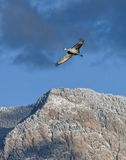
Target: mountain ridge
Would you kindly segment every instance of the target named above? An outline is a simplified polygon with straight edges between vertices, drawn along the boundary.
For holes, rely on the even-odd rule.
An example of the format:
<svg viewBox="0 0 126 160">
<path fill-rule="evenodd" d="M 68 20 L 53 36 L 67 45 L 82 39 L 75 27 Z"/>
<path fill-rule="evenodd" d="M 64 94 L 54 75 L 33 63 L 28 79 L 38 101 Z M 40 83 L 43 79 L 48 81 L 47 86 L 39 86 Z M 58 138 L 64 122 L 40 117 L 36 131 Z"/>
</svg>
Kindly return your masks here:
<svg viewBox="0 0 126 160">
<path fill-rule="evenodd" d="M 27 113 L 22 119 L 15 124 L 14 128 L 8 132 L 4 138 L 4 143 L 3 145 L 1 158 L 6 160 L 21 159 L 35 159 L 42 160 L 46 159 L 53 160 L 66 160 L 64 159 L 72 160 L 87 159 L 98 160 L 102 159 L 105 160 L 125 160 L 126 158 L 126 103 L 126 97 L 118 96 L 114 96 L 110 94 L 101 94 L 89 89 L 85 89 L 77 88 L 75 89 L 63 88 L 61 89 L 53 89 L 48 92 L 42 97 L 40 97 L 36 103 L 34 103 L 30 109 L 26 111 Z"/>
</svg>

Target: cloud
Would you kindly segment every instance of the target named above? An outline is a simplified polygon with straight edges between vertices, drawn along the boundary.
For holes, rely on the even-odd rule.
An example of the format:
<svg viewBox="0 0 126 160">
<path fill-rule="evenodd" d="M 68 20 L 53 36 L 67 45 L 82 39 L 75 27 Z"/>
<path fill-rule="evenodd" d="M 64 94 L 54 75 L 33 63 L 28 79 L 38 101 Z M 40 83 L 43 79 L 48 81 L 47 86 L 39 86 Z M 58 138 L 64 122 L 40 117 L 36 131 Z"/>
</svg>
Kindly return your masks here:
<svg viewBox="0 0 126 160">
<path fill-rule="evenodd" d="M 10 49 L 12 51 L 6 53 L 9 58 L 9 53 L 13 54 L 15 50 L 20 49 L 21 52 L 13 57 L 13 64 L 17 65 L 21 64 L 38 69 L 51 68 L 53 67 L 55 60 L 56 53 L 61 53 L 61 50 L 65 47 L 69 47 L 73 42 L 78 40 L 81 37 L 85 38 L 87 42 L 85 47 L 89 54 L 94 53 L 104 53 L 114 55 L 120 57 L 126 58 L 125 54 L 126 50 L 126 28 L 125 15 L 126 17 L 125 3 L 123 0 L 117 1 L 119 0 L 102 0 L 104 1 L 96 0 L 84 0 L 57 1 L 53 2 L 49 0 L 45 1 L 36 1 L 22 0 L 8 0 L 4 1 L 0 0 L 0 2 L 3 6 L 0 12 L 2 16 L 0 28 L 1 37 L 0 41 L 1 47 Z"/>
<path fill-rule="evenodd" d="M 24 64 L 26 68 L 32 69 L 32 70 L 37 69 L 53 69 L 55 67 L 53 62 L 52 61 L 51 56 L 50 56 L 46 53 L 47 52 L 38 48 L 30 47 L 26 48 L 28 47 L 24 48 L 23 53 L 24 53 L 26 54 L 22 54 L 22 53 L 16 56 L 16 57 L 13 62 L 13 64 L 18 64 L 16 65 L 23 64 Z M 30 68 L 29 67 L 30 65 Z"/>
<path fill-rule="evenodd" d="M 53 49 L 53 45 L 54 41 L 51 42 L 50 36 L 51 37 L 55 37 L 55 28 L 52 28 L 54 27 L 50 25 L 50 22 L 37 12 L 36 8 L 32 8 L 29 2 L 30 1 L 22 0 L 17 1 L 15 0 L 11 0 L 11 3 L 10 0 L 4 9 L 3 8 L 3 13 L 2 20 L 3 18 L 2 31 L 2 37 L 1 41 L 2 45 L 14 50 L 21 48 L 23 52 L 16 56 L 14 60 L 14 63 L 18 64 L 24 64 L 28 62 L 28 63 L 30 67 L 30 61 L 32 66 L 36 66 L 41 65 L 41 67 L 47 66 L 51 64 L 47 61 L 49 61 L 46 55 L 43 55 L 42 49 L 43 50 L 47 50 L 47 52 L 50 48 L 50 45 Z M 41 63 L 42 64 L 38 63 L 39 57 L 42 60 Z M 23 51 L 22 48 L 26 48 Z"/>
<path fill-rule="evenodd" d="M 44 1 L 36 0 L 32 0 L 32 5 L 36 7 L 37 7 L 37 8 L 40 12 L 44 13 L 48 16 L 55 11 L 57 12 L 58 10 L 62 11 L 66 9 L 66 8 L 72 4 L 75 4 L 80 2 L 83 0 L 68 0 L 70 1 L 66 0 L 62 0 L 62 1 L 57 0 L 53 1 L 49 0 Z"/>
</svg>

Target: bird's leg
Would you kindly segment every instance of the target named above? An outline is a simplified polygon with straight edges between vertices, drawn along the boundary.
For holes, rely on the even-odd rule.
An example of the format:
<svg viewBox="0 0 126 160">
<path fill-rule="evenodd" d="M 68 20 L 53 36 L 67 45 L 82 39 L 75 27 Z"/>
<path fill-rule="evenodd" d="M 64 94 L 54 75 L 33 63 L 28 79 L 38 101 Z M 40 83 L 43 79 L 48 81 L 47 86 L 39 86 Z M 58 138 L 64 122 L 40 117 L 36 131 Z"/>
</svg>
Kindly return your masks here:
<svg viewBox="0 0 126 160">
<path fill-rule="evenodd" d="M 84 55 L 80 54 L 80 50 L 78 50 L 78 54 L 80 57 L 84 57 L 82 56 Z"/>
</svg>

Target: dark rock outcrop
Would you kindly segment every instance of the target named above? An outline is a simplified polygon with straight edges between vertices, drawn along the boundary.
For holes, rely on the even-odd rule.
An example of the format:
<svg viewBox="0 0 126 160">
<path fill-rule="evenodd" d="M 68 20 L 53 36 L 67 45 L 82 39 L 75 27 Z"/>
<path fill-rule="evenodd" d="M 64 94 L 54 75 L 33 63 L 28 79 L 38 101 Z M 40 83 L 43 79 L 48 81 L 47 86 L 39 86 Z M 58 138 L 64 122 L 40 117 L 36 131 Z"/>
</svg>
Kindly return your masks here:
<svg viewBox="0 0 126 160">
<path fill-rule="evenodd" d="M 4 142 L 3 152 L 0 159 L 7 160 L 72 160 L 126 160 L 126 97 L 108 95 L 104 94 L 100 94 L 88 89 L 53 89 L 42 97 L 37 102 L 29 113 L 30 115 L 24 116 L 6 136 Z"/>
</svg>

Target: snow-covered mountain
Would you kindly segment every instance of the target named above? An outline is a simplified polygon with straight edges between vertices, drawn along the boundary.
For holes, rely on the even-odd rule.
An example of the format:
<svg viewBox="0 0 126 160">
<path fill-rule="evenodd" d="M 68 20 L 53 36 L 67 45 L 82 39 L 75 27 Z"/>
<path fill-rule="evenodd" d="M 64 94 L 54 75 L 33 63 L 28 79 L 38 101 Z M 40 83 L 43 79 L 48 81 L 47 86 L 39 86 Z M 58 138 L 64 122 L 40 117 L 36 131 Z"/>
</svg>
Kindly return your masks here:
<svg viewBox="0 0 126 160">
<path fill-rule="evenodd" d="M 23 107 L 9 108 L 0 108 L 0 142 L 1 154 L 0 156 L 1 160 L 102 160 L 126 160 L 126 97 L 116 96 L 104 94 L 96 93 L 95 91 L 87 89 L 53 89 L 42 97 L 34 104 L 29 106 Z"/>
</svg>

